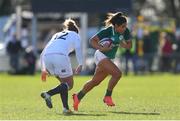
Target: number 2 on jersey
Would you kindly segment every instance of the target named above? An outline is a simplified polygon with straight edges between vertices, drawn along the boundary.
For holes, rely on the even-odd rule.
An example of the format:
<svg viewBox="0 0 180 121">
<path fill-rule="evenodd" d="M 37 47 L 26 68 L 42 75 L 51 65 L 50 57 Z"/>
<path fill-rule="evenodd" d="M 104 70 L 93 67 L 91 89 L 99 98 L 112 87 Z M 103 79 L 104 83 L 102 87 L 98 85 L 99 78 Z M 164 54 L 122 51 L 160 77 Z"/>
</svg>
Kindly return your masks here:
<svg viewBox="0 0 180 121">
<path fill-rule="evenodd" d="M 63 34 L 59 36 L 56 36 L 55 39 L 61 39 L 66 40 L 66 36 L 69 34 L 65 32 L 62 32 Z"/>
</svg>

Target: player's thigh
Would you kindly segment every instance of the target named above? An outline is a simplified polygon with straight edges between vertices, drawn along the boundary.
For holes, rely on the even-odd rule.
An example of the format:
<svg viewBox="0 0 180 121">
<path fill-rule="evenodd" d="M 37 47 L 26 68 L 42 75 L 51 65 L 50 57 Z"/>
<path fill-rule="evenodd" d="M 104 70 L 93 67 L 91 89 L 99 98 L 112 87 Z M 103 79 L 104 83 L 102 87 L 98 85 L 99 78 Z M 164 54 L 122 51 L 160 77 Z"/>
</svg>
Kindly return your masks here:
<svg viewBox="0 0 180 121">
<path fill-rule="evenodd" d="M 101 61 L 98 65 L 104 70 L 107 71 L 105 72 L 111 75 L 120 74 L 121 72 L 119 68 L 109 59 L 106 58 L 102 60 Z"/>
<path fill-rule="evenodd" d="M 101 67 L 97 65 L 96 68 L 94 75 L 92 79 L 92 81 L 94 81 L 98 83 L 102 82 L 108 75 L 108 73 Z"/>
</svg>

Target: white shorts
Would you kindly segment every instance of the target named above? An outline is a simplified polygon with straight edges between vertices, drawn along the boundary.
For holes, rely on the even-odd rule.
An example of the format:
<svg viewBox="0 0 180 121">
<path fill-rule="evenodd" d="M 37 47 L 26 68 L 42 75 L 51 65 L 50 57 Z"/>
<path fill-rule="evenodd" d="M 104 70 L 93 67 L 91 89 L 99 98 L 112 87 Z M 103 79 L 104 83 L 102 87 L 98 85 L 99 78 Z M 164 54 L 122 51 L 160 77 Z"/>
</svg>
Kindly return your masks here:
<svg viewBox="0 0 180 121">
<path fill-rule="evenodd" d="M 46 68 L 50 74 L 50 75 L 54 75 L 59 77 L 61 78 L 65 78 L 73 75 L 72 67 L 71 66 L 71 62 L 68 56 L 60 54 L 48 54 L 44 55 L 44 61 Z"/>
<path fill-rule="evenodd" d="M 99 62 L 104 59 L 108 57 L 107 56 L 103 54 L 103 53 L 98 50 L 97 49 L 94 55 L 95 64 L 98 65 Z"/>
</svg>

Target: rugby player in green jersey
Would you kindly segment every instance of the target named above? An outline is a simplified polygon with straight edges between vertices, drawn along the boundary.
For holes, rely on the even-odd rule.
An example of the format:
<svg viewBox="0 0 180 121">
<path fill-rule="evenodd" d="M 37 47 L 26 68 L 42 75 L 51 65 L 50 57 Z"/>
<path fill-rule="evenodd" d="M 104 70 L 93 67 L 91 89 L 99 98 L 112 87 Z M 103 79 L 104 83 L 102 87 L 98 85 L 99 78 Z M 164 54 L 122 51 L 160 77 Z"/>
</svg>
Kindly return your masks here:
<svg viewBox="0 0 180 121">
<path fill-rule="evenodd" d="M 122 12 L 118 12 L 116 13 L 110 13 L 109 12 L 108 17 L 105 21 L 105 28 L 104 28 L 97 33 L 90 39 L 90 43 L 92 47 L 96 49 L 96 51 L 94 55 L 96 66 L 95 72 L 94 75 L 91 80 L 89 80 L 77 94 L 73 94 L 73 104 L 74 110 L 78 111 L 78 106 L 81 100 L 85 95 L 86 94 L 96 86 L 97 86 L 109 75 L 111 76 L 107 88 L 106 93 L 103 100 L 106 105 L 111 106 L 115 106 L 115 104 L 112 99 L 111 95 L 114 88 L 120 79 L 122 75 L 122 73 L 120 69 L 114 64 L 113 60 L 119 47 L 130 49 L 132 45 L 131 39 L 131 35 L 129 30 L 127 27 L 127 20 L 125 14 L 124 16 Z M 112 46 L 101 46 L 99 43 L 100 39 L 101 40 L 105 38 L 110 38 L 112 41 Z"/>
</svg>

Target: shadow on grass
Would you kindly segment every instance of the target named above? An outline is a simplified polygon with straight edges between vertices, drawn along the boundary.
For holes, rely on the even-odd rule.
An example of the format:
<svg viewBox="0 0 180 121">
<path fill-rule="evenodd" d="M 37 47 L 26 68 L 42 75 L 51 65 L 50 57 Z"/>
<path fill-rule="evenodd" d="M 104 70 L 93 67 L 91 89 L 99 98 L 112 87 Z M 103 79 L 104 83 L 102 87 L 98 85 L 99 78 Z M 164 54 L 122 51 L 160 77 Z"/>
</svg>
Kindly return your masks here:
<svg viewBox="0 0 180 121">
<path fill-rule="evenodd" d="M 95 114 L 83 113 L 75 113 L 71 115 L 84 116 L 106 116 L 106 114 Z"/>
<path fill-rule="evenodd" d="M 134 115 L 160 115 L 160 113 L 152 112 L 148 113 L 142 112 L 127 112 L 121 111 L 119 112 L 111 111 L 111 113 L 119 114 L 123 114 Z"/>
<path fill-rule="evenodd" d="M 66 116 L 106 116 L 106 114 L 93 114 L 85 113 L 81 113 L 77 112 L 79 113 L 74 113 Z M 59 115 L 65 115 L 63 114 L 55 113 Z"/>
</svg>

